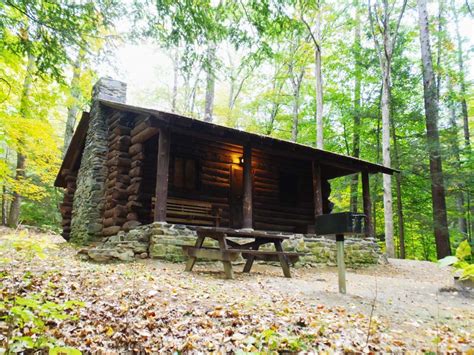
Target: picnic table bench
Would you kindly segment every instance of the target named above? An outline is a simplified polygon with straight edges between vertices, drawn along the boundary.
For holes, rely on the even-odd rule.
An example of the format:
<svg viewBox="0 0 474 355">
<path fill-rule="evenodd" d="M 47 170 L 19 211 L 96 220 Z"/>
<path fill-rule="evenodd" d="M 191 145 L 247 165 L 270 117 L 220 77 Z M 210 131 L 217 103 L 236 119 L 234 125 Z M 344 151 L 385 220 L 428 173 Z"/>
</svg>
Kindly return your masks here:
<svg viewBox="0 0 474 355">
<path fill-rule="evenodd" d="M 283 271 L 284 276 L 290 278 L 291 276 L 289 264 L 296 262 L 301 254 L 293 252 L 287 252 L 283 250 L 282 243 L 284 240 L 289 239 L 289 236 L 273 234 L 261 231 L 243 230 L 237 230 L 226 228 L 196 227 L 197 237 L 196 242 L 194 246 L 182 246 L 184 254 L 189 258 L 186 265 L 185 271 L 192 271 L 196 260 L 200 258 L 222 261 L 226 277 L 231 280 L 234 276 L 231 262 L 236 260 L 240 254 L 246 261 L 243 272 L 249 273 L 255 260 L 272 261 L 279 261 Z M 220 246 L 217 248 L 203 247 L 205 238 L 210 238 L 217 241 Z M 273 243 L 275 251 L 259 250 L 260 246 Z M 238 243 L 231 238 L 243 238 L 251 240 L 246 243 Z"/>
</svg>

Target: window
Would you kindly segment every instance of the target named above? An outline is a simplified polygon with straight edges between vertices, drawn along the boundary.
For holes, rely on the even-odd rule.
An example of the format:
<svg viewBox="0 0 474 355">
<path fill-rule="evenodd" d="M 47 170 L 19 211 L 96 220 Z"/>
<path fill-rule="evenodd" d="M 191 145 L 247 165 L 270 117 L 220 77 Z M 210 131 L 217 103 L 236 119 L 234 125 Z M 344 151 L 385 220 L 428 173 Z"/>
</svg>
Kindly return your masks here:
<svg viewBox="0 0 474 355">
<path fill-rule="evenodd" d="M 299 180 L 297 175 L 295 174 L 284 172 L 280 172 L 279 177 L 279 182 L 280 202 L 291 205 L 296 205 L 298 200 L 298 192 Z"/>
<path fill-rule="evenodd" d="M 187 190 L 197 190 L 198 175 L 197 172 L 197 162 L 195 159 L 176 157 L 174 159 L 173 185 L 175 188 Z"/>
</svg>

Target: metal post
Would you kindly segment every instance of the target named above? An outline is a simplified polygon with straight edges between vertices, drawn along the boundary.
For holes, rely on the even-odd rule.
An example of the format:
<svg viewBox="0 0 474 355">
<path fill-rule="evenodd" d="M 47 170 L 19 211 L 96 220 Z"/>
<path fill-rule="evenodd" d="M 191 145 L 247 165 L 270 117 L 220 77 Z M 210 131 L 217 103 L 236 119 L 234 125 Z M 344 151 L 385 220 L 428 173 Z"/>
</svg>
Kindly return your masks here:
<svg viewBox="0 0 474 355">
<path fill-rule="evenodd" d="M 339 292 L 343 294 L 346 294 L 346 279 L 345 272 L 344 249 L 344 235 L 339 233 L 336 237 L 337 259 L 338 270 L 338 274 Z"/>
</svg>

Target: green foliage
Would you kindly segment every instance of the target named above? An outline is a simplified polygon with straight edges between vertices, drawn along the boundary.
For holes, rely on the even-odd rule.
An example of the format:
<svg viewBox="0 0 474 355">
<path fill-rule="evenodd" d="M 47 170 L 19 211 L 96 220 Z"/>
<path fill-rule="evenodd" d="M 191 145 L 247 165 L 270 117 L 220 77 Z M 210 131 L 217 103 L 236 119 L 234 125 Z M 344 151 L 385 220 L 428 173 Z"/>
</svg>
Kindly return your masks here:
<svg viewBox="0 0 474 355">
<path fill-rule="evenodd" d="M 460 243 L 456 250 L 456 256 L 448 256 L 442 259 L 438 262 L 441 267 L 454 266 L 455 272 L 460 274 L 460 280 L 470 280 L 474 281 L 474 255 L 472 252 L 471 247 L 468 241 L 464 239 L 464 241 Z"/>
<path fill-rule="evenodd" d="M 32 237 L 25 230 L 0 237 L 0 264 L 3 270 L 1 287 L 3 297 L 0 303 L 0 320 L 5 323 L 7 331 L 5 343 L 1 345 L 6 349 L 6 353 L 17 353 L 29 350 L 40 350 L 51 349 L 51 353 L 63 353 L 74 354 L 81 353 L 71 348 L 57 348 L 57 340 L 51 336 L 47 335 L 47 331 L 52 325 L 63 321 L 76 319 L 72 312 L 85 305 L 80 301 L 69 300 L 62 303 L 57 303 L 48 298 L 48 290 L 44 289 L 41 293 L 28 292 L 29 286 L 35 282 L 36 277 L 29 272 L 24 272 L 19 275 L 15 273 L 15 266 L 17 261 L 32 261 L 36 258 L 46 258 L 48 250 L 56 249 L 57 245 L 50 242 L 48 237 Z M 4 284 L 9 279 L 13 280 L 13 288 L 4 288 Z"/>
</svg>

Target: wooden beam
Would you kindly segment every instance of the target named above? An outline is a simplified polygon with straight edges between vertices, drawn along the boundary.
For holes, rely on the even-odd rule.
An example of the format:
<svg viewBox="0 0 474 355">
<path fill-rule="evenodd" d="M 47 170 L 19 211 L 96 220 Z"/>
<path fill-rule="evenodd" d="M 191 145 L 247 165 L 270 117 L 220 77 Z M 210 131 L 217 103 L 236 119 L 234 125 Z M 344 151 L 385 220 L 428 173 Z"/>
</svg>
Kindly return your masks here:
<svg viewBox="0 0 474 355">
<path fill-rule="evenodd" d="M 313 160 L 312 163 L 312 184 L 313 188 L 314 210 L 314 217 L 316 217 L 323 214 L 322 188 L 321 175 L 321 169 L 319 163 Z"/>
<path fill-rule="evenodd" d="M 243 228 L 253 228 L 253 224 L 252 187 L 252 149 L 250 144 L 244 145 L 243 164 L 243 200 Z"/>
<path fill-rule="evenodd" d="M 166 210 L 168 191 L 168 177 L 169 171 L 170 149 L 170 133 L 168 129 L 164 128 L 159 129 L 158 143 L 157 166 L 156 179 L 155 198 L 154 221 L 165 222 L 166 220 Z"/>
<path fill-rule="evenodd" d="M 363 203 L 363 207 L 365 216 L 365 227 L 367 236 L 374 237 L 374 232 L 372 220 L 372 210 L 370 193 L 369 182 L 369 175 L 367 171 L 361 173 L 362 177 L 362 181 Z"/>
</svg>

